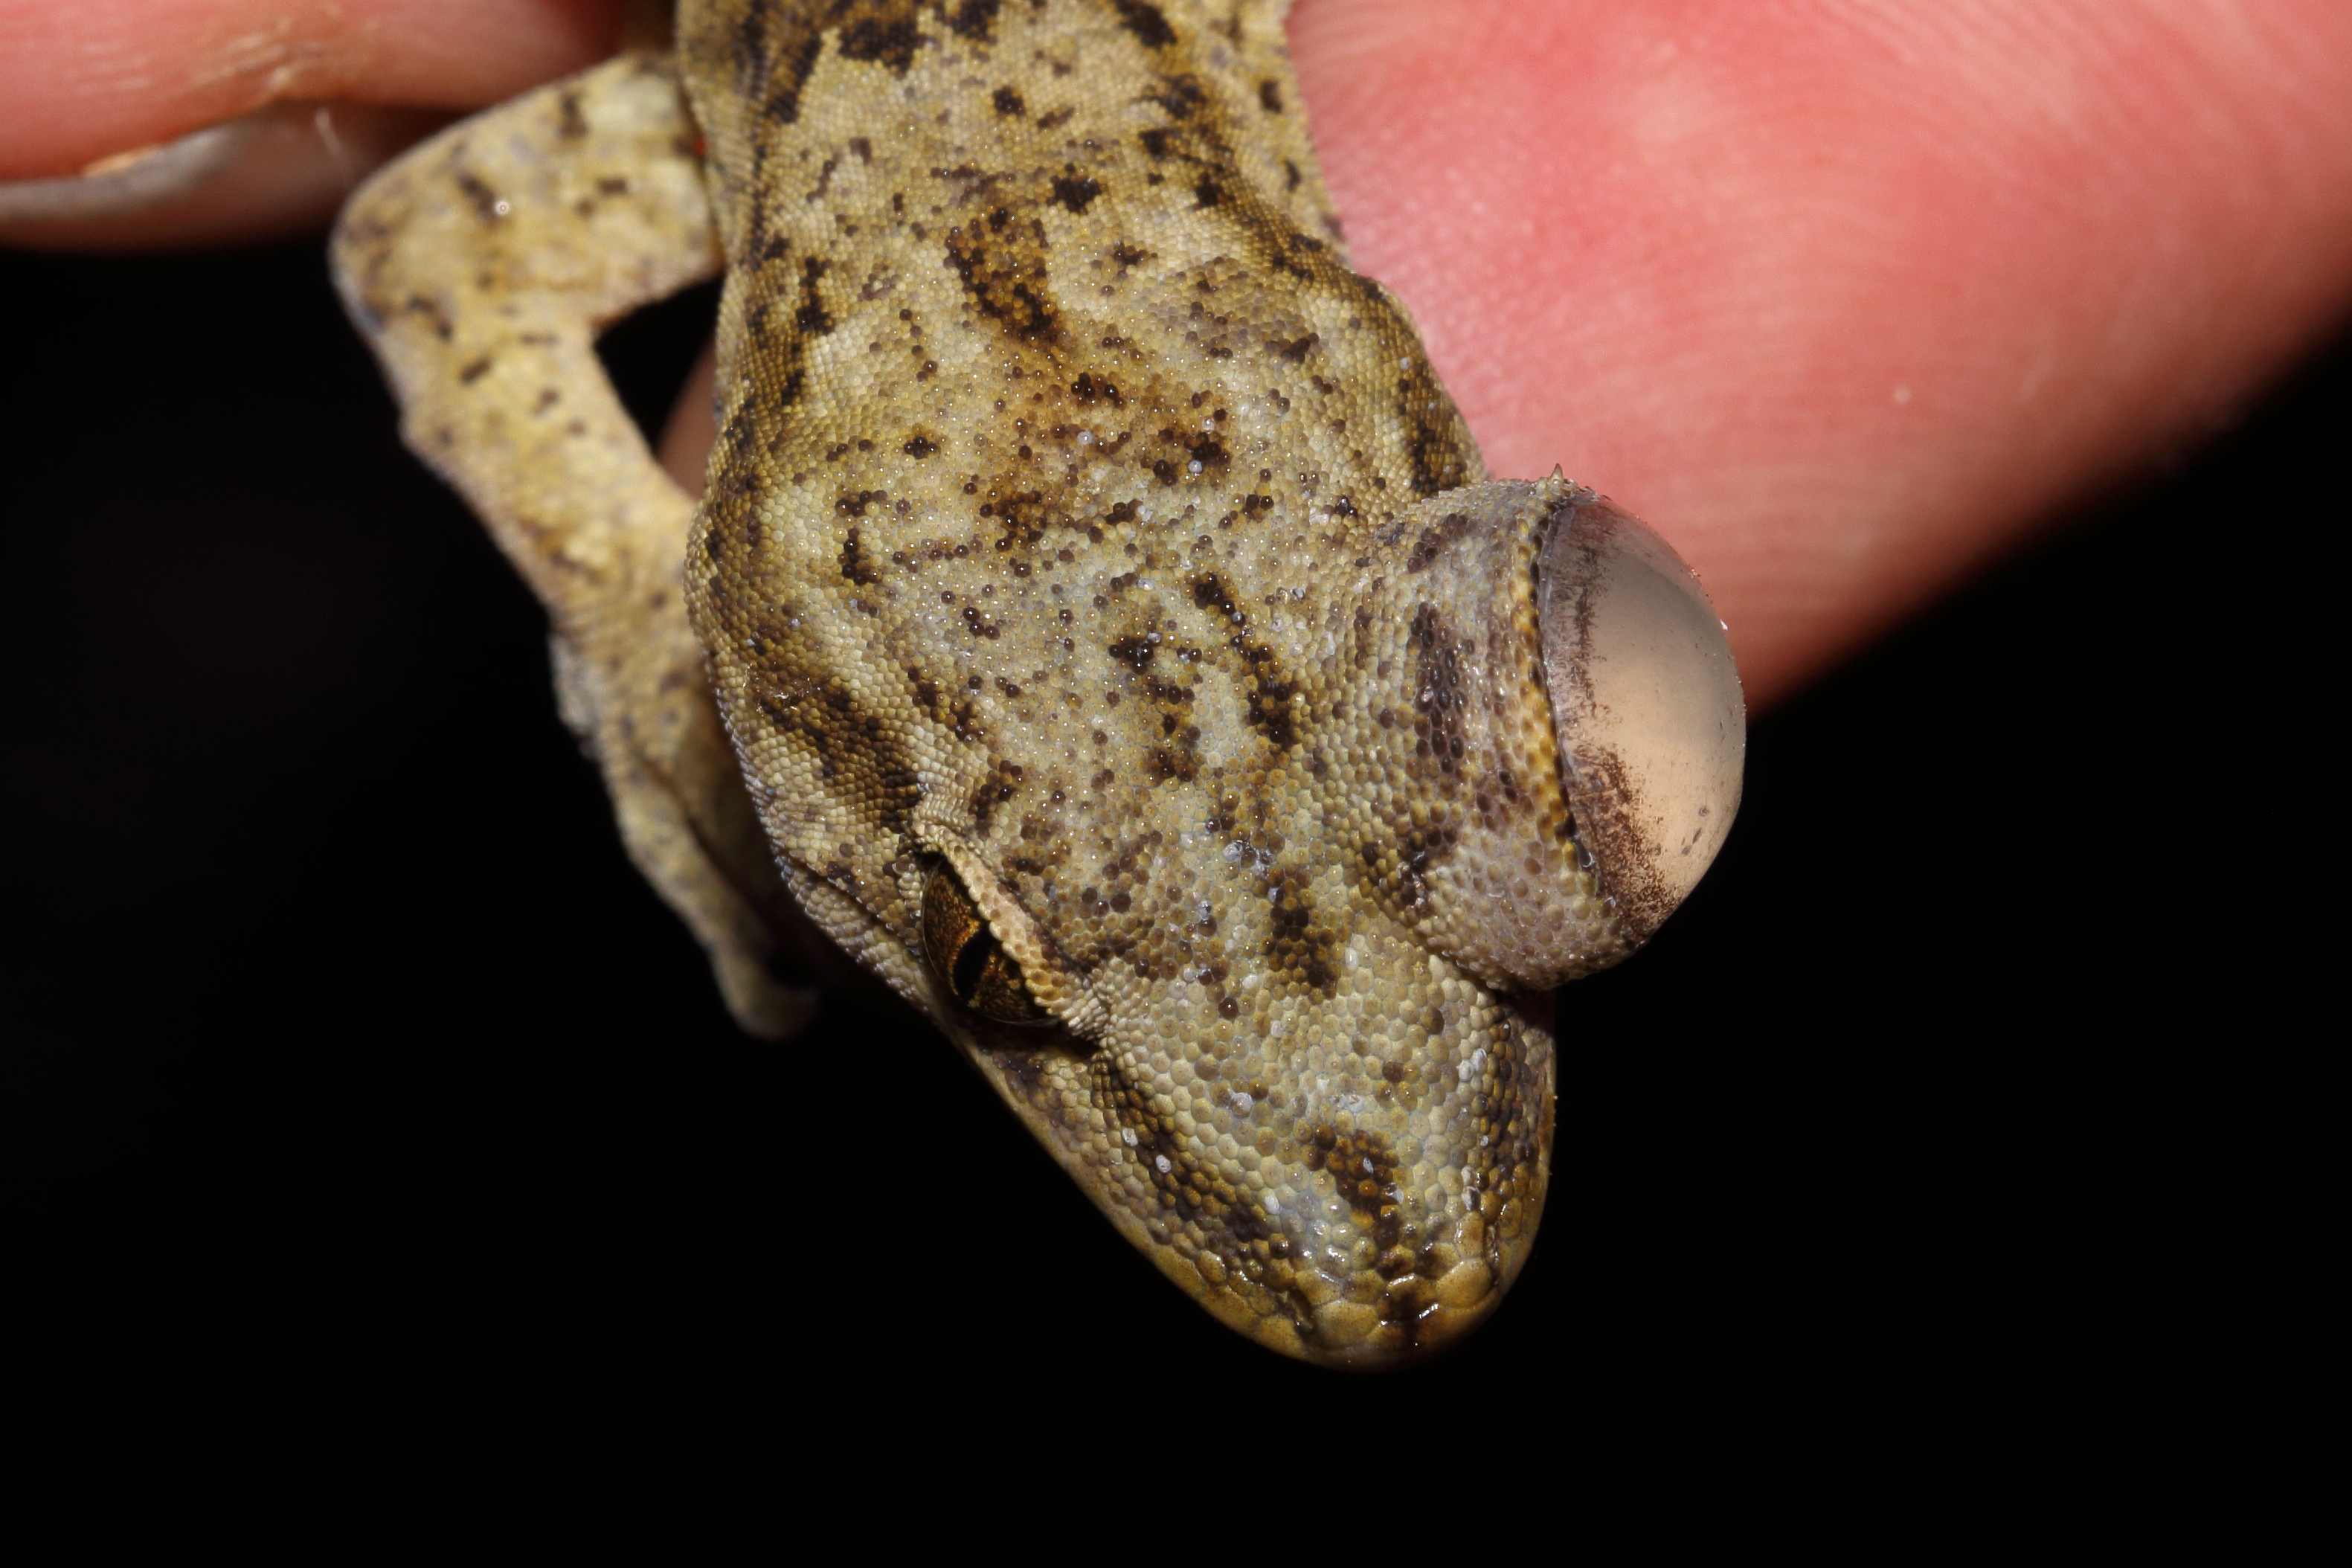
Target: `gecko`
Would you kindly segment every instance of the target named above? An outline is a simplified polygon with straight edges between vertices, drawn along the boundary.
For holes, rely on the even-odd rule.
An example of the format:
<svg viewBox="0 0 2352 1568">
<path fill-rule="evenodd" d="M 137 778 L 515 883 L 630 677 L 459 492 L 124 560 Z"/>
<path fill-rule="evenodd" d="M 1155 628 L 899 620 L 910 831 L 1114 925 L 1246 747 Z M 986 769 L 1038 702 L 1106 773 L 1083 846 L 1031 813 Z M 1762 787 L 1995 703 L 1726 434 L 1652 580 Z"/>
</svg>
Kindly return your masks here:
<svg viewBox="0 0 2352 1568">
<path fill-rule="evenodd" d="M 630 856 L 695 933 L 740 1026 L 786 1040 L 816 1005 L 793 944 L 811 930 L 928 1016 L 1126 1237 L 1209 1314 L 1272 1351 L 1333 1367 L 1393 1367 L 1452 1344 L 1494 1310 L 1529 1253 L 1549 1183 L 1557 1045 L 1551 992 L 1638 949 L 1706 870 L 1738 808 L 1746 720 L 1725 633 L 1689 568 L 1642 522 L 1567 479 L 1493 480 L 1397 296 L 1350 268 L 1285 47 L 1286 0 L 684 0 L 669 48 L 632 52 L 455 125 L 372 177 L 347 204 L 331 244 L 338 289 L 396 391 L 405 441 L 467 499 L 546 608 L 560 710 L 601 768 Z M 595 360 L 595 334 L 638 306 L 717 275 L 716 437 L 698 503 L 661 471 Z M 794 1112 L 864 1118 L 881 1160 L 910 1066 L 833 1060 L 845 1084 Z M 779 1235 L 856 1202 L 855 1172 L 815 1171 L 777 1199 Z M 973 1223 L 1019 1226 L 971 1193 Z"/>
</svg>

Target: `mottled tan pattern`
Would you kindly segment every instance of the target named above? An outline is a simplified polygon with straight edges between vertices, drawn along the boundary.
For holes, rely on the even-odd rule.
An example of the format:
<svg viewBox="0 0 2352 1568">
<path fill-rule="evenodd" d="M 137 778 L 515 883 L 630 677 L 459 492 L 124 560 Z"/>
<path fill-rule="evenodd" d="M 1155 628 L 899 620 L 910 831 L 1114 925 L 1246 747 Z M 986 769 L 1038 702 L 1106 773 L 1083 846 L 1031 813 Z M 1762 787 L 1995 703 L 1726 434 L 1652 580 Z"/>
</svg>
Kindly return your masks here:
<svg viewBox="0 0 2352 1568">
<path fill-rule="evenodd" d="M 594 357 L 594 332 L 639 305 L 712 275 L 720 264 L 694 143 L 667 62 L 637 56 L 530 95 L 436 137 L 370 179 L 349 205 L 332 242 L 335 277 L 352 317 L 373 343 L 404 405 L 404 435 L 472 504 L 551 613 L 552 650 L 565 715 L 602 764 L 631 854 L 709 950 L 730 1008 L 755 1032 L 782 1034 L 807 1016 L 811 998 L 769 978 L 788 905 L 707 692 L 701 652 L 683 615 L 678 573 L 693 505 L 653 462 Z"/>
<path fill-rule="evenodd" d="M 798 1000 L 764 975 L 782 915 L 677 607 L 681 585 L 757 815 L 798 905 L 954 1038 L 1110 1219 L 1209 1311 L 1276 1349 L 1330 1363 L 1381 1364 L 1442 1344 L 1489 1311 L 1528 1253 L 1548 1181 L 1554 1075 L 1549 988 L 1620 956 L 1631 941 L 1594 882 L 1563 799 L 1538 655 L 1533 563 L 1547 528 L 1591 497 L 1561 481 L 1493 484 L 1394 298 L 1349 270 L 1307 138 L 1274 0 L 713 0 L 682 9 L 677 56 L 689 113 L 657 59 L 622 60 L 457 128 L 362 190 L 337 238 L 338 275 L 403 393 L 410 440 L 478 506 L 554 614 L 568 710 L 604 761 L 634 853 L 700 934 L 746 1022 L 782 1027 Z M 593 372 L 593 326 L 713 267 L 712 220 L 727 268 L 719 342 L 719 437 L 693 524 Z M 898 1068 L 845 1062 L 824 1107 L 887 1129 Z M 855 1172 L 809 1172 L 814 1197 L 856 1212 Z"/>
</svg>

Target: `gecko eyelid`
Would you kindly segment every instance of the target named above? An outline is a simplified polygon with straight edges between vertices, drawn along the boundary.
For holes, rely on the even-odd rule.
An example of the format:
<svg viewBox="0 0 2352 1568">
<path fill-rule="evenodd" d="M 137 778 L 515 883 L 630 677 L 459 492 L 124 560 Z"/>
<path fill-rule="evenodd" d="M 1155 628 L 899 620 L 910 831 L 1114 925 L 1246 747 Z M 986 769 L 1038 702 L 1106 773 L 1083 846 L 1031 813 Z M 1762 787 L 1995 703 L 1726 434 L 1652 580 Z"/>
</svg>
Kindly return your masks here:
<svg viewBox="0 0 2352 1568">
<path fill-rule="evenodd" d="M 1052 1016 L 1032 996 L 1018 962 L 999 942 L 986 919 L 951 868 L 943 861 L 933 868 L 924 887 L 919 931 L 926 957 L 933 972 L 959 1003 L 982 1016 L 1007 1025 L 1035 1025 L 1052 1022 Z"/>
</svg>

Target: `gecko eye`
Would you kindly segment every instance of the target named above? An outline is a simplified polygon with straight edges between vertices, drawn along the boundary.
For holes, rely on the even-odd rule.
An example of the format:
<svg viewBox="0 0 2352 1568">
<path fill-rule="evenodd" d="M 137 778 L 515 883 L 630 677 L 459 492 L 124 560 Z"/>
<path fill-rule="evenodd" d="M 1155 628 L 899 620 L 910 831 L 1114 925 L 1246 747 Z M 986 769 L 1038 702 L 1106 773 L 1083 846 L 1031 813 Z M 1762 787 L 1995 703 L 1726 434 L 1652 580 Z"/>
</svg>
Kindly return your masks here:
<svg viewBox="0 0 2352 1568">
<path fill-rule="evenodd" d="M 1000 1023 L 1024 1025 L 1049 1023 L 1052 1016 L 1030 995 L 1019 963 L 999 943 L 984 916 L 951 868 L 943 862 L 932 870 L 923 893 L 920 929 L 925 953 L 933 972 L 960 1003 L 980 1016 Z"/>
<path fill-rule="evenodd" d="M 1720 848 L 1740 802 L 1745 745 L 1745 701 L 1725 629 L 1690 568 L 1648 526 L 1601 500 L 1580 505 L 1554 529 L 1540 556 L 1538 599 L 1546 680 L 1560 749 L 1562 781 L 1583 842 L 1636 942 L 1645 940 L 1695 887 Z"/>
</svg>

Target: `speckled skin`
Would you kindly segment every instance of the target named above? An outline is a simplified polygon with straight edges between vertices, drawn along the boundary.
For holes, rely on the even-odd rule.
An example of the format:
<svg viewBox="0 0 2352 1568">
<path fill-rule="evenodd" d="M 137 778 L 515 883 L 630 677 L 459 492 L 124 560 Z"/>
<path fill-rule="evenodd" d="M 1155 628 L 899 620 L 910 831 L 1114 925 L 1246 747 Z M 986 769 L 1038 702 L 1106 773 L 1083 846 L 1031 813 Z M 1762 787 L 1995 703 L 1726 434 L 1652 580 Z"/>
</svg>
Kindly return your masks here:
<svg viewBox="0 0 2352 1568">
<path fill-rule="evenodd" d="M 1223 1321 L 1284 1352 L 1339 1365 L 1389 1364 L 1446 1343 L 1491 1310 L 1528 1253 L 1548 1182 L 1555 1069 L 1548 992 L 1636 941 L 1599 890 L 1563 800 L 1532 606 L 1538 543 L 1588 493 L 1560 481 L 1492 483 L 1397 300 L 1349 269 L 1307 137 L 1274 0 L 689 0 L 675 57 L 623 59 L 456 128 L 364 188 L 337 236 L 338 277 L 403 395 L 409 439 L 472 499 L 551 609 L 567 710 L 604 763 L 633 853 L 710 949 L 729 1000 L 751 1026 L 786 1030 L 806 999 L 768 977 L 792 900 L 834 941 L 936 1020 L 1122 1232 Z M 663 480 L 593 367 L 594 327 L 719 265 L 719 439 L 699 511 Z M 1045 1023 L 1018 1027 L 979 1016 L 923 953 L 922 901 L 944 864 Z M 808 1172 L 816 1198 L 855 1209 L 854 1173 Z M 871 1064 L 841 1068 L 881 1094 Z"/>
</svg>

